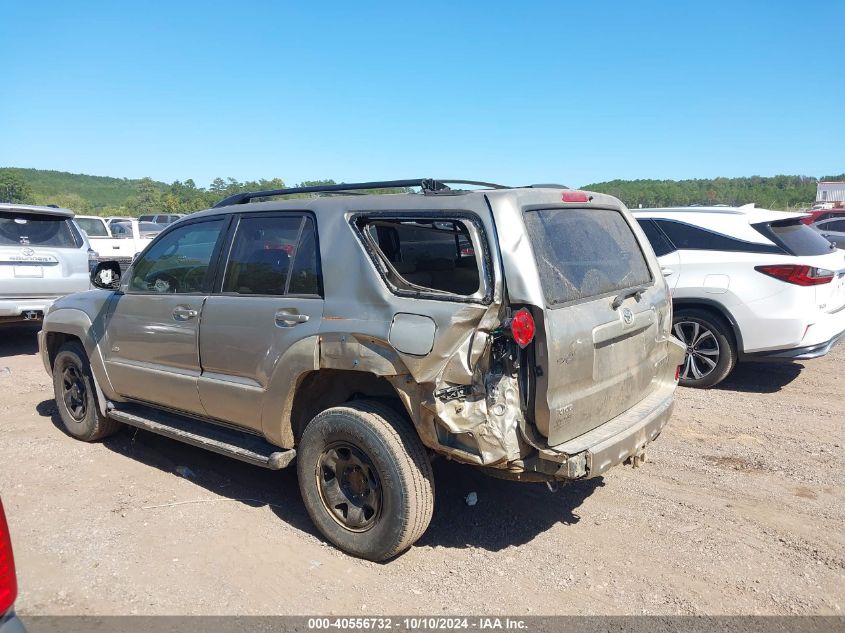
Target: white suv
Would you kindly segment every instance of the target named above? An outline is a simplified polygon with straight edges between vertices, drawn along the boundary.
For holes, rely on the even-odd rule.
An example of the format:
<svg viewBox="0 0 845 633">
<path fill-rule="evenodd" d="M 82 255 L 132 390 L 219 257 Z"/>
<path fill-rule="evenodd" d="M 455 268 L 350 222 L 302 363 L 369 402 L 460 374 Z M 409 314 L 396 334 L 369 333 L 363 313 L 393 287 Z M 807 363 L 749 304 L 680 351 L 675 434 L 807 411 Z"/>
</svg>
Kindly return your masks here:
<svg viewBox="0 0 845 633">
<path fill-rule="evenodd" d="M 845 254 L 800 220 L 805 215 L 745 207 L 693 207 L 634 210 L 634 214 L 652 244 L 673 293 L 673 328 L 675 334 L 688 348 L 681 374 L 681 385 L 707 388 L 721 382 L 739 361 L 797 361 L 824 356 L 845 333 Z"/>
</svg>

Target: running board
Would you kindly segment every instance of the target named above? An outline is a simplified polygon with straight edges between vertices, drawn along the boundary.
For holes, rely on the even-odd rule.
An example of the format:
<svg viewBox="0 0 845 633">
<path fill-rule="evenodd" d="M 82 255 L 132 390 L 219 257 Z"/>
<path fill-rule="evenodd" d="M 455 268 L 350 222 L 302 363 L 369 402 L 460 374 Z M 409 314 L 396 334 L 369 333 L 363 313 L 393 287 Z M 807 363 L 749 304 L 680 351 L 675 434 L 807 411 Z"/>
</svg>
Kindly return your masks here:
<svg viewBox="0 0 845 633">
<path fill-rule="evenodd" d="M 109 417 L 122 423 L 249 463 L 273 470 L 283 469 L 291 463 L 296 455 L 295 449 L 285 450 L 269 443 L 259 436 L 220 425 L 139 405 L 121 404 L 119 408 L 109 409 Z"/>
</svg>

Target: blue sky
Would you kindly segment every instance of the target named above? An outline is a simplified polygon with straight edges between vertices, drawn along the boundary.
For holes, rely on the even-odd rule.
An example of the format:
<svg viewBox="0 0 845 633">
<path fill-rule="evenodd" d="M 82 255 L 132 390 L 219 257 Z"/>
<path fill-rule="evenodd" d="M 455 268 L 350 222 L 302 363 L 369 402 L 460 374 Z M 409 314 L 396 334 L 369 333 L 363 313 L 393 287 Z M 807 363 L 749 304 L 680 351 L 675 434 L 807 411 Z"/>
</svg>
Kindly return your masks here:
<svg viewBox="0 0 845 633">
<path fill-rule="evenodd" d="M 10 2 L 0 3 L 0 166 L 32 167 L 122 177 L 150 176 L 163 181 L 192 178 L 203 187 L 216 176 L 244 179 L 280 177 L 289 183 L 327 177 L 345 181 L 423 177 L 458 177 L 506 183 L 557 182 L 576 186 L 618 178 L 673 178 L 789 174 L 817 176 L 845 172 L 845 48 L 842 44 L 845 2 L 496 2 L 356 3 L 208 2 Z"/>
</svg>

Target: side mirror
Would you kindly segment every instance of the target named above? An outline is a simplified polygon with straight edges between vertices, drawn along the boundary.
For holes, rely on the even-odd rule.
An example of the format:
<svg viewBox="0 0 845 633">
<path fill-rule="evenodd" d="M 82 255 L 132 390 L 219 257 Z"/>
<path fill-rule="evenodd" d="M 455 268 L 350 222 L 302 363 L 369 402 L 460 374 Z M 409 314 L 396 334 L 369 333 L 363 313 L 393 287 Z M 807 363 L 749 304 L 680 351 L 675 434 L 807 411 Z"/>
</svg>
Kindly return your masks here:
<svg viewBox="0 0 845 633">
<path fill-rule="evenodd" d="M 120 269 L 120 265 L 114 261 L 105 261 L 97 264 L 95 268 L 92 270 L 90 279 L 93 286 L 100 289 L 115 290 L 119 287 L 121 274 Z"/>
</svg>

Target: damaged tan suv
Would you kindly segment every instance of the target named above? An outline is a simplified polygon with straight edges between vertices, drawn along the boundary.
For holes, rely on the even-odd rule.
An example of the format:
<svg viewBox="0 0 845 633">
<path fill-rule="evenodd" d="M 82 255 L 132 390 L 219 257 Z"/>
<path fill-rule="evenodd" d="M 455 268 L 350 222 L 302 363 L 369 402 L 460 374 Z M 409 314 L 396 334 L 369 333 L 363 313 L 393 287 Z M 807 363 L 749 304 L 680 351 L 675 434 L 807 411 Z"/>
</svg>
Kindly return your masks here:
<svg viewBox="0 0 845 633">
<path fill-rule="evenodd" d="M 618 463 L 639 459 L 669 420 L 683 348 L 672 336 L 669 292 L 649 243 L 622 203 L 613 197 L 550 185 L 514 188 L 466 181 L 415 180 L 312 187 L 238 194 L 166 228 L 141 254 L 114 287 L 102 288 L 109 262 L 102 262 L 91 276 L 101 288 L 57 300 L 45 318 L 39 341 L 44 365 L 53 378 L 58 409 L 68 434 L 85 441 L 99 440 L 127 424 L 274 470 L 296 463 L 302 496 L 311 518 L 327 539 L 351 554 L 375 560 L 387 559 L 409 548 L 425 532 L 432 515 L 435 488 L 429 456 L 439 454 L 504 477 L 528 481 L 563 481 L 597 476 Z M 399 194 L 372 194 L 381 188 L 401 188 Z"/>
</svg>

